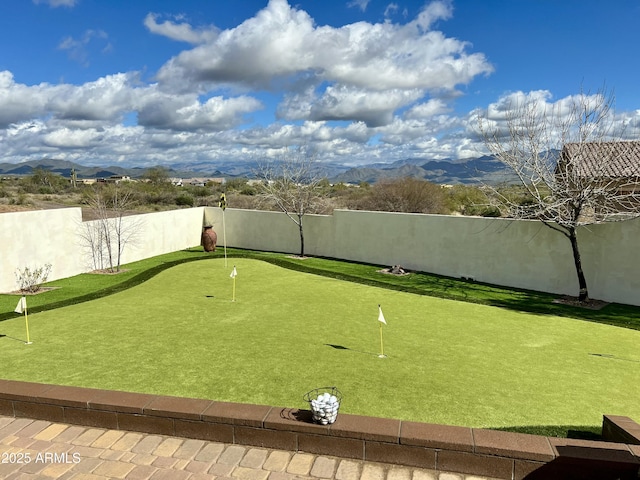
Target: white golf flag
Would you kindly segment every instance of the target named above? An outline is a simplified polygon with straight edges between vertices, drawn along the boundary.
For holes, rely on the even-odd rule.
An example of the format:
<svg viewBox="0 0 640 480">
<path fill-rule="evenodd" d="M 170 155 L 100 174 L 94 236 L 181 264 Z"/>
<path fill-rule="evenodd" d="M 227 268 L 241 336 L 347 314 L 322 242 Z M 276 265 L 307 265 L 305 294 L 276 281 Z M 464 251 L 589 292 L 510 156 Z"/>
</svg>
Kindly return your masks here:
<svg viewBox="0 0 640 480">
<path fill-rule="evenodd" d="M 380 305 L 379 306 L 379 313 L 378 320 L 382 323 L 386 325 L 387 325 L 387 323 L 385 319 Z"/>
<path fill-rule="evenodd" d="M 237 271 L 235 265 L 233 269 L 233 270 L 230 275 L 230 278 L 235 278 L 237 275 Z"/>
<path fill-rule="evenodd" d="M 22 314 L 26 309 L 26 297 L 22 296 L 24 297 L 21 297 L 14 311 L 17 313 Z"/>
</svg>

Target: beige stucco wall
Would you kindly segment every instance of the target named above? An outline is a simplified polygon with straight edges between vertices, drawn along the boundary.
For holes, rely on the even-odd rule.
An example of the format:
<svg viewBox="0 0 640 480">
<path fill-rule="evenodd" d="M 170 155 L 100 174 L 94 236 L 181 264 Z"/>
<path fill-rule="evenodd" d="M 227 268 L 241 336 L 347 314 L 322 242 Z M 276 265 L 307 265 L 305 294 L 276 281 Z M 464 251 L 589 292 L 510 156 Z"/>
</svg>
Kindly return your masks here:
<svg viewBox="0 0 640 480">
<path fill-rule="evenodd" d="M 41 267 L 48 263 L 52 264 L 52 270 L 49 279 L 63 278 L 77 274 L 81 268 L 82 260 L 77 253 L 77 239 L 76 230 L 81 221 L 81 208 L 67 208 L 63 209 L 4 213 L 0 214 L 0 292 L 14 291 L 17 287 L 15 273 L 16 269 L 23 269 L 27 266 L 31 269 Z"/>
<path fill-rule="evenodd" d="M 125 248 L 122 263 L 129 263 L 147 258 L 196 246 L 200 244 L 204 211 L 203 207 L 191 208 L 124 217 L 124 221 L 136 223 L 139 233 L 135 241 Z"/>
<path fill-rule="evenodd" d="M 483 282 L 549 292 L 575 295 L 578 289 L 569 242 L 565 237 L 538 222 L 468 217 L 337 210 L 331 216 L 309 215 L 304 217 L 305 251 L 308 255 L 338 258 L 388 266 L 398 264 L 407 268 L 455 277 L 469 276 Z M 15 291 L 15 270 L 26 266 L 37 267 L 50 262 L 53 266 L 51 280 L 75 275 L 92 269 L 83 253 L 78 231 L 82 226 L 80 208 L 0 214 L 0 292 Z M 640 257 L 636 254 L 640 240 L 640 220 L 592 226 L 579 232 L 584 268 L 592 297 L 616 302 L 640 305 Z M 203 222 L 214 224 L 220 246 L 224 243 L 223 217 L 220 208 L 201 207 L 127 217 L 125 221 L 139 224 L 139 240 L 126 247 L 122 264 L 198 245 Z M 297 226 L 282 213 L 229 209 L 225 213 L 227 246 L 250 249 L 297 253 L 300 247 Z"/>
<path fill-rule="evenodd" d="M 264 211 L 235 209 L 227 208 L 225 212 L 224 223 L 226 227 L 226 236 L 227 246 L 247 249 L 293 253 L 300 253 L 300 239 L 298 225 L 283 213 Z M 343 258 L 336 256 L 334 245 L 332 241 L 335 224 L 334 216 L 312 215 L 305 215 L 303 219 L 303 229 L 305 240 L 305 255 Z M 205 223 L 212 225 L 217 233 L 219 245 L 224 245 L 224 232 L 222 211 L 218 208 L 205 207 Z"/>
<path fill-rule="evenodd" d="M 310 255 L 325 256 L 389 266 L 399 264 L 407 268 L 454 277 L 469 276 L 479 281 L 500 285 L 564 294 L 577 295 L 578 288 L 570 245 L 565 237 L 539 222 L 469 217 L 337 210 L 332 216 L 305 216 L 306 252 Z M 640 305 L 640 278 L 636 273 L 640 267 L 636 252 L 640 235 L 640 220 L 586 227 L 579 232 L 584 269 L 592 297 L 610 301 Z M 226 209 L 227 242 L 229 246 L 296 253 L 299 249 L 297 227 L 282 213 Z M 221 211 L 210 207 L 206 213 L 221 233 Z"/>
<path fill-rule="evenodd" d="M 53 264 L 49 280 L 64 278 L 91 270 L 92 266 L 79 234 L 83 226 L 80 207 L 63 209 L 5 213 L 0 214 L 0 292 L 10 292 L 16 289 L 15 273 L 16 269 L 40 267 L 48 263 Z M 199 244 L 203 217 L 203 207 L 178 210 L 125 217 L 124 222 L 138 224 L 138 238 L 125 248 L 121 264 L 128 263 L 150 257 L 191 247 Z"/>
</svg>

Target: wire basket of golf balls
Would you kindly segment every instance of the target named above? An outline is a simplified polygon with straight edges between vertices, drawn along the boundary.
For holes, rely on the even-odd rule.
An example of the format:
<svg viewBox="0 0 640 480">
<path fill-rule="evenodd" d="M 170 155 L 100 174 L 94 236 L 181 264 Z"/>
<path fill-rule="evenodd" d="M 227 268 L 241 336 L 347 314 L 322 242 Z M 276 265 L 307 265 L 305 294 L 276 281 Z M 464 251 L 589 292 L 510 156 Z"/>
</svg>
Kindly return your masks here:
<svg viewBox="0 0 640 480">
<path fill-rule="evenodd" d="M 313 421 L 317 423 L 325 425 L 335 423 L 342 398 L 341 392 L 335 387 L 323 387 L 312 390 L 304 395 L 304 400 L 308 402 L 311 408 Z"/>
</svg>

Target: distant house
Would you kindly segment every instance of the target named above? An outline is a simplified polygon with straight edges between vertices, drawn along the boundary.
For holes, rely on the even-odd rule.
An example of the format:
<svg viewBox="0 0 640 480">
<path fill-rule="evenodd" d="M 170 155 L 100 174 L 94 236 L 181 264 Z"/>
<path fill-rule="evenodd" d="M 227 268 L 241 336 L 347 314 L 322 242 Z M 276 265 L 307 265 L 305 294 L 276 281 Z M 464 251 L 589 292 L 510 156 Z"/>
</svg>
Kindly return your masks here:
<svg viewBox="0 0 640 480">
<path fill-rule="evenodd" d="M 130 182 L 132 181 L 130 177 L 131 176 L 121 175 L 112 175 L 105 180 L 110 183 L 115 183 L 117 184 L 123 182 Z"/>
<path fill-rule="evenodd" d="M 585 215 L 608 216 L 638 210 L 640 202 L 640 141 L 619 141 L 615 142 L 590 142 L 565 144 L 559 157 L 555 172 L 557 177 L 561 178 L 563 183 L 579 192 L 583 192 L 589 199 Z"/>
<path fill-rule="evenodd" d="M 206 184 L 208 180 L 205 178 L 192 178 L 189 182 L 190 185 L 193 186 L 204 187 Z"/>
<path fill-rule="evenodd" d="M 87 185 L 92 185 L 96 183 L 97 181 L 97 179 L 93 178 L 81 178 L 76 180 L 78 184 Z"/>
<path fill-rule="evenodd" d="M 640 141 L 618 141 L 616 142 L 599 142 L 569 143 L 564 145 L 556 169 L 556 174 L 564 176 L 576 183 L 584 184 L 585 181 L 592 185 L 621 192 L 629 192 L 640 191 Z"/>
<path fill-rule="evenodd" d="M 206 186 L 209 182 L 222 184 L 225 183 L 225 179 L 221 177 L 211 178 L 212 177 L 208 177 L 204 178 L 194 178 L 190 179 L 189 184 L 189 185 L 194 186 L 198 186 L 202 187 Z"/>
<path fill-rule="evenodd" d="M 173 186 L 177 186 L 181 187 L 183 186 L 183 182 L 182 178 L 170 178 L 170 181 Z"/>
</svg>

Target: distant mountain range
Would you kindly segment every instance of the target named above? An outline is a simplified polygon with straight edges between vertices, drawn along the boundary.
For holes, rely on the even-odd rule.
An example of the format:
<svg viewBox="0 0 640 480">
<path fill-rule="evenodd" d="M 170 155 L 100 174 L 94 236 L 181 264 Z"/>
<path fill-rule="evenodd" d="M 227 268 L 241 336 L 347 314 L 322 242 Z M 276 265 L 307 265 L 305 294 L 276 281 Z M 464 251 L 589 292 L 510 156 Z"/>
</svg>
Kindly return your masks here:
<svg viewBox="0 0 640 480">
<path fill-rule="evenodd" d="M 356 183 L 363 182 L 374 183 L 381 180 L 403 177 L 412 177 L 424 179 L 439 184 L 452 184 L 497 183 L 510 180 L 507 170 L 503 164 L 490 155 L 481 157 L 458 160 L 436 160 L 426 161 L 422 159 L 408 159 L 397 161 L 391 164 L 375 164 L 352 168 L 332 178 L 333 182 Z"/>
<path fill-rule="evenodd" d="M 354 167 L 350 167 L 338 164 L 322 164 L 324 175 L 333 183 L 359 183 L 363 182 L 374 183 L 381 180 L 405 177 L 415 177 L 441 184 L 450 184 L 497 183 L 511 180 L 503 164 L 490 155 L 460 160 L 429 160 L 412 158 L 397 161 L 390 164 L 378 163 Z M 31 175 L 36 168 L 48 170 L 69 178 L 73 169 L 79 178 L 106 178 L 113 175 L 125 175 L 134 178 L 142 178 L 147 169 L 139 167 L 131 168 L 117 166 L 99 167 L 91 167 L 60 159 L 44 159 L 29 161 L 17 164 L 0 163 L 0 175 L 6 176 L 21 175 Z M 165 167 L 170 177 L 188 178 L 201 177 L 254 177 L 259 163 L 254 161 L 245 162 L 205 163 L 186 163 L 173 164 Z"/>
<path fill-rule="evenodd" d="M 22 176 L 32 174 L 34 170 L 39 168 L 59 174 L 70 179 L 72 170 L 74 170 L 78 178 L 107 178 L 113 175 L 117 175 L 128 176 L 132 178 L 140 178 L 144 176 L 148 168 L 137 167 L 131 168 L 116 166 L 99 167 L 91 166 L 86 166 L 73 162 L 57 159 L 44 159 L 24 162 L 18 164 L 0 163 L 0 175 L 7 176 L 12 176 L 17 175 Z M 210 177 L 220 177 L 225 176 L 222 172 L 211 169 L 205 173 L 187 170 L 183 171 L 177 169 L 172 166 L 166 168 L 170 177 L 192 178 L 205 176 Z"/>
</svg>

